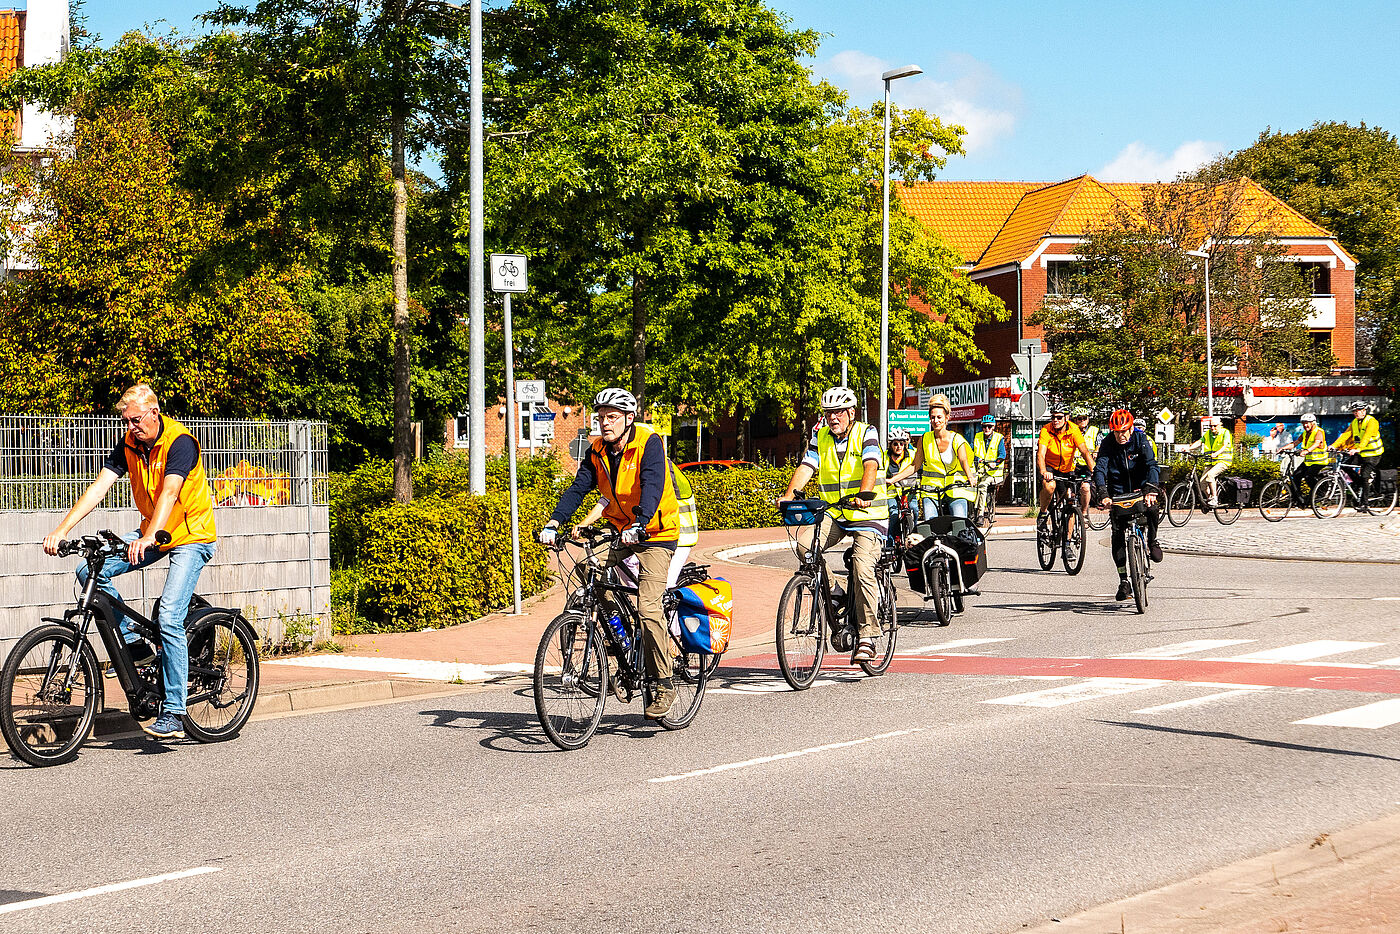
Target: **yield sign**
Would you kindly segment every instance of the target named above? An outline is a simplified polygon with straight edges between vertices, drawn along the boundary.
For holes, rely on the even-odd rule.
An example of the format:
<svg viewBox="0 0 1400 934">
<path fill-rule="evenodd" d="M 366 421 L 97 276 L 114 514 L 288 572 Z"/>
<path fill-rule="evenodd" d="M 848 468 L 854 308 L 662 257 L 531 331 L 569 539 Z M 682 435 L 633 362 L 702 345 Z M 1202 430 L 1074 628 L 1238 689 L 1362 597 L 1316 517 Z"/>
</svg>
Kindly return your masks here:
<svg viewBox="0 0 1400 934">
<path fill-rule="evenodd" d="M 1011 354 L 1012 362 L 1020 373 L 1031 385 L 1037 385 L 1044 371 L 1052 359 L 1053 354 L 1047 353 L 1027 354 L 1023 353 Z"/>
</svg>

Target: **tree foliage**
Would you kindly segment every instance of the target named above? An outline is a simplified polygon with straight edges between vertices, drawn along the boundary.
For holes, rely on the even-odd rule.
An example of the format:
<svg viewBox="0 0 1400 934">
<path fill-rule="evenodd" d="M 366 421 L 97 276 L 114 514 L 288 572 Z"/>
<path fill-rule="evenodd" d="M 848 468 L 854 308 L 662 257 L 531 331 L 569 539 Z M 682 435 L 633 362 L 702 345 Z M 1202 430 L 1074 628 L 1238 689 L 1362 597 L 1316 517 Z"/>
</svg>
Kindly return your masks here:
<svg viewBox="0 0 1400 934">
<path fill-rule="evenodd" d="M 1075 248 L 1079 265 L 1068 292 L 1047 296 L 1031 320 L 1043 326 L 1055 356 L 1044 378 L 1047 391 L 1064 400 L 1087 402 L 1102 410 L 1123 405 L 1150 410 L 1164 404 L 1189 415 L 1201 412 L 1206 382 L 1205 270 L 1202 261 L 1185 253 L 1208 243 L 1212 355 L 1216 369 L 1268 377 L 1328 368 L 1332 356 L 1314 347 L 1304 322 L 1311 311 L 1310 289 L 1291 263 L 1278 261 L 1284 250 L 1271 233 L 1270 218 L 1244 197 L 1242 185 L 1178 183 L 1145 187 L 1139 203 L 1122 203 Z"/>
</svg>

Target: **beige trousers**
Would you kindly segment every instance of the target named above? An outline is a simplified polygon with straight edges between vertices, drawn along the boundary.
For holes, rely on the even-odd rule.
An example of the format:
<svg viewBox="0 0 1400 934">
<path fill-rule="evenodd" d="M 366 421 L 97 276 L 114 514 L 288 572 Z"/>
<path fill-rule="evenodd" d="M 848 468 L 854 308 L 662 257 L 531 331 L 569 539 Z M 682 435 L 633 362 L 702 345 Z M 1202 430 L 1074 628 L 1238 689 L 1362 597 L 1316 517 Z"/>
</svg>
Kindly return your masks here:
<svg viewBox="0 0 1400 934">
<path fill-rule="evenodd" d="M 656 546 L 617 546 L 611 549 L 604 566 L 610 568 L 622 563 L 630 555 L 636 554 L 640 565 L 637 606 L 643 630 L 643 649 L 648 676 L 667 682 L 672 676 L 673 644 L 665 619 L 663 602 L 673 550 Z"/>
<path fill-rule="evenodd" d="M 844 570 L 844 565 L 839 559 L 839 552 L 827 551 L 849 534 L 854 538 L 853 567 L 858 596 L 855 602 L 856 616 L 860 638 L 874 640 L 881 634 L 878 619 L 878 584 L 875 571 L 881 552 L 883 534 L 873 529 L 844 529 L 832 519 L 824 518 L 814 530 L 812 542 L 816 542 L 820 536 L 824 553 L 836 558 L 833 565 Z M 838 574 L 835 579 L 839 579 L 845 575 Z"/>
</svg>

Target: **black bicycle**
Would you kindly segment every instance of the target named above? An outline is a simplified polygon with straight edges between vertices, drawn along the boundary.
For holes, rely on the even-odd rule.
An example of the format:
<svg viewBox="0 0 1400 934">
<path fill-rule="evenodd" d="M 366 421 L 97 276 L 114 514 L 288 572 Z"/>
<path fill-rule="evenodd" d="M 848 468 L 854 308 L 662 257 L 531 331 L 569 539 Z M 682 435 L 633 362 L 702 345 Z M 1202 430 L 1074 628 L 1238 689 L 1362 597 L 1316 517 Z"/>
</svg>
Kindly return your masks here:
<svg viewBox="0 0 1400 934">
<path fill-rule="evenodd" d="M 568 563 L 566 548 L 575 544 L 581 549 L 566 577 L 573 588 L 564 611 L 547 625 L 536 652 L 533 676 L 535 707 L 542 727 L 552 743 L 566 751 L 586 745 L 597 730 L 609 692 L 626 704 L 639 696 L 649 706 L 659 685 L 645 674 L 642 623 L 635 606 L 637 587 L 621 579 L 616 567 L 606 568 L 602 559 L 620 537 L 614 529 L 560 530 L 556 552 L 561 563 Z M 687 727 L 699 712 L 710 675 L 718 661 L 718 655 L 688 651 L 672 634 L 672 681 L 676 696 L 669 713 L 657 721 L 667 731 Z M 663 606 L 669 619 L 679 598 L 677 588 L 668 589 Z M 677 587 L 696 582 L 695 573 L 705 574 L 703 566 L 687 565 L 690 575 L 683 573 Z"/>
<path fill-rule="evenodd" d="M 1054 472 L 1055 490 L 1049 507 L 1037 518 L 1037 556 L 1041 570 L 1051 570 L 1058 550 L 1066 574 L 1077 575 L 1082 568 L 1085 556 L 1085 540 L 1086 517 L 1078 494 L 1086 478 L 1078 475 L 1070 475 Z"/>
<path fill-rule="evenodd" d="M 158 716 L 165 691 L 159 659 L 152 657 L 161 640 L 157 624 L 96 588 L 96 579 L 107 559 L 125 554 L 129 544 L 108 529 L 97 535 L 60 543 L 59 556 L 79 554 L 87 561 L 88 579 L 75 604 L 62 618 L 43 618 L 44 624 L 19 639 L 0 670 L 0 731 L 13 754 L 32 766 L 49 766 L 71 761 L 89 737 L 104 700 L 102 668 L 89 638 L 95 626 L 127 699 L 130 714 L 139 721 Z M 253 712 L 260 680 L 255 631 L 238 610 L 215 607 L 197 595 L 192 599 L 185 622 L 189 662 L 187 708 L 184 718 L 186 734 L 203 743 L 217 742 L 235 738 Z M 143 641 L 127 647 L 117 623 L 122 617 Z M 167 532 L 156 533 L 159 545 L 171 541 Z M 158 617 L 159 599 L 151 616 Z"/>
<path fill-rule="evenodd" d="M 1186 478 L 1172 485 L 1167 494 L 1166 513 L 1169 523 L 1175 527 L 1184 527 L 1198 507 L 1202 512 L 1211 512 L 1221 525 L 1230 525 L 1238 518 L 1244 506 L 1237 485 L 1223 475 L 1216 479 L 1216 504 L 1211 505 L 1207 494 L 1202 463 L 1208 460 L 1213 462 L 1214 455 L 1207 453 L 1197 454 L 1184 453 L 1180 455 L 1191 463 Z"/>
<path fill-rule="evenodd" d="M 1383 517 L 1388 515 L 1394 510 L 1397 500 L 1397 491 L 1394 484 L 1387 484 L 1379 470 L 1373 472 L 1368 499 L 1362 503 L 1361 465 L 1354 454 L 1329 448 L 1329 466 L 1319 477 L 1312 494 L 1312 510 L 1318 518 L 1335 518 L 1349 502 L 1358 512 Z"/>
<path fill-rule="evenodd" d="M 802 540 L 802 529 L 820 530 L 820 524 L 831 509 L 861 508 L 865 502 L 852 494 L 830 505 L 820 500 L 795 500 L 780 504 L 783 525 L 787 528 L 790 546 L 801 563 L 780 597 L 776 623 L 777 659 L 785 680 L 795 690 L 805 690 L 815 681 L 829 644 L 833 652 L 853 652 L 859 639 L 856 604 L 860 584 L 855 578 L 851 549 L 846 549 L 847 585 L 845 589 L 831 583 L 824 555 L 824 536 L 814 534 L 809 548 Z M 856 662 L 867 675 L 876 676 L 887 670 L 893 658 L 898 635 L 896 600 L 892 570 L 901 559 L 887 537 L 876 565 L 878 634 L 874 658 Z"/>
<path fill-rule="evenodd" d="M 1296 502 L 1300 507 L 1302 503 L 1300 484 L 1297 478 L 1298 460 L 1305 455 L 1299 451 L 1290 449 L 1278 452 L 1281 460 L 1280 477 L 1269 480 L 1262 487 L 1258 497 L 1257 506 L 1262 518 L 1272 522 L 1282 521 Z"/>
<path fill-rule="evenodd" d="M 1158 492 L 1158 488 L 1150 484 L 1145 484 L 1142 491 L 1111 498 L 1111 522 L 1126 523 L 1125 536 L 1128 576 L 1138 614 L 1145 613 L 1148 604 L 1147 585 L 1153 578 L 1150 569 L 1151 564 L 1148 546 L 1148 512 L 1150 508 L 1146 503 L 1145 494 Z"/>
<path fill-rule="evenodd" d="M 988 479 L 983 475 L 1001 470 L 1006 462 L 999 460 L 990 461 L 978 458 L 974 462 L 974 467 L 978 474 L 977 494 L 972 506 L 971 517 L 973 524 L 985 530 L 990 530 L 995 523 L 996 516 L 995 509 L 1000 480 Z"/>
</svg>

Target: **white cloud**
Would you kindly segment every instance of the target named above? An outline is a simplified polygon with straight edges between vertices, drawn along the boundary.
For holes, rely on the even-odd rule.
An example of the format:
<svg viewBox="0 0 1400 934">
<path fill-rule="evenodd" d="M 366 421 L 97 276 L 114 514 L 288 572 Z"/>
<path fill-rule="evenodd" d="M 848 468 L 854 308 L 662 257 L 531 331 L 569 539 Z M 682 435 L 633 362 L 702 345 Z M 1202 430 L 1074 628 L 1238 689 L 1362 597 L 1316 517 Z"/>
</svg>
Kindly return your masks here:
<svg viewBox="0 0 1400 934">
<path fill-rule="evenodd" d="M 1002 79 L 986 64 L 970 56 L 955 53 L 944 58 L 933 73 L 902 79 L 892 84 L 892 100 L 901 106 L 921 108 L 935 115 L 946 125 L 962 125 L 967 131 L 963 144 L 970 154 L 984 151 L 1013 134 L 1021 104 L 1021 92 L 1019 87 Z M 880 99 L 884 93 L 880 75 L 895 64 L 856 50 L 846 50 L 817 65 L 818 73 L 850 91 L 854 103 Z"/>
<path fill-rule="evenodd" d="M 1223 152 L 1225 147 L 1221 143 L 1199 140 L 1184 142 L 1169 155 L 1164 156 L 1139 141 L 1132 142 L 1121 150 L 1114 159 L 1093 174 L 1102 181 L 1128 182 L 1170 181 L 1182 173 L 1194 170 Z"/>
</svg>

